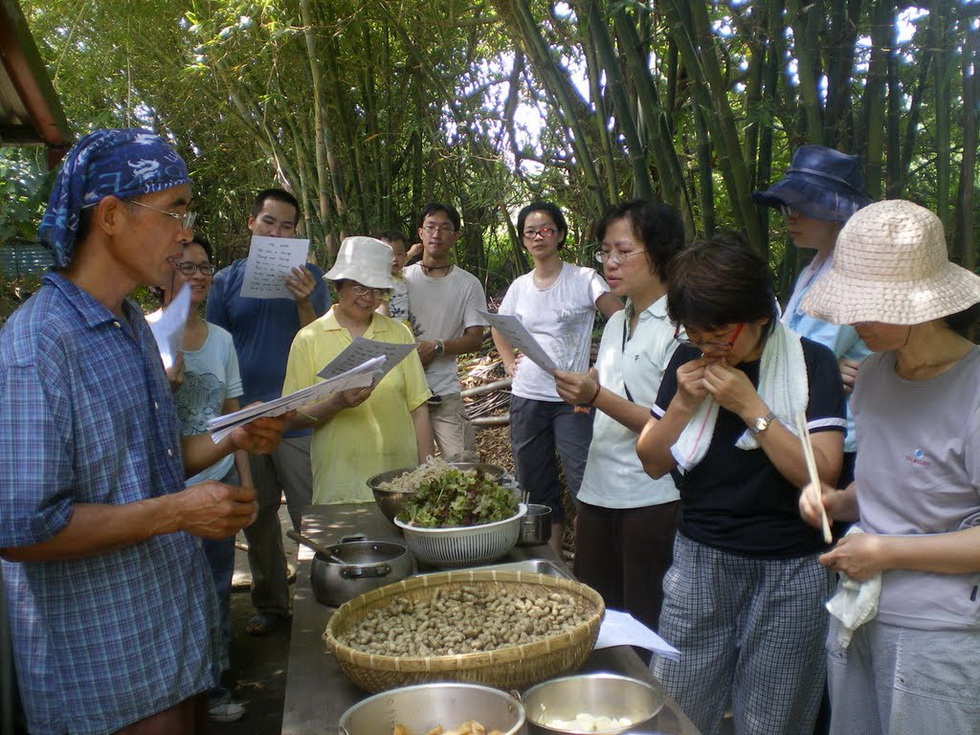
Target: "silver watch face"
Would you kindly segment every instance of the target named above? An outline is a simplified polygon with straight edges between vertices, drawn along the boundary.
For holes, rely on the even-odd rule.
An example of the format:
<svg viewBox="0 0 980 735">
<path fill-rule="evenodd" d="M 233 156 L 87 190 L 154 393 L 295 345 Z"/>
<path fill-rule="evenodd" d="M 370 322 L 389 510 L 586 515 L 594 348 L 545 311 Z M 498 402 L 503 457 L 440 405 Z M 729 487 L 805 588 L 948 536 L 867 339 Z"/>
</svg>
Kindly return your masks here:
<svg viewBox="0 0 980 735">
<path fill-rule="evenodd" d="M 755 420 L 755 428 L 756 432 L 760 432 L 765 430 L 768 426 L 769 422 L 766 417 L 760 417 Z"/>
</svg>

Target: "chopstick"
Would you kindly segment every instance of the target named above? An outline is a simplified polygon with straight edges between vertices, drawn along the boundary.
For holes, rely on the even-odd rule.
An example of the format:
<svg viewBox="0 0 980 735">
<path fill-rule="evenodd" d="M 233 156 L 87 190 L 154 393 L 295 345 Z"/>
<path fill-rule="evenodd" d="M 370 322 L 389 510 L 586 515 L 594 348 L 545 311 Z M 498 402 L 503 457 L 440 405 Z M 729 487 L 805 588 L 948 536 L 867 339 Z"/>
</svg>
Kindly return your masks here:
<svg viewBox="0 0 980 735">
<path fill-rule="evenodd" d="M 829 544 L 833 542 L 829 521 L 822 500 L 822 485 L 818 473 L 809 432 L 806 421 L 805 414 L 801 412 L 796 417 L 797 427 L 803 450 L 810 481 L 811 493 L 814 501 L 820 509 L 822 530 L 825 543 Z"/>
</svg>

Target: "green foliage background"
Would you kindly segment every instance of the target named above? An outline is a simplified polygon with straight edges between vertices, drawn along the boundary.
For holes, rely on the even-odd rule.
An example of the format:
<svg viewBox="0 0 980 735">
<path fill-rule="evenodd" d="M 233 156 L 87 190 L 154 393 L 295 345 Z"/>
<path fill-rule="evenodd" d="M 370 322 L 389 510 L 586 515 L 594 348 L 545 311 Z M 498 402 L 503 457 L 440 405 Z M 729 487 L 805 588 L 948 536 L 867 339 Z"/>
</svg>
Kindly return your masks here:
<svg viewBox="0 0 980 735">
<path fill-rule="evenodd" d="M 613 0 L 445 0 L 427 3 L 403 0 L 21 0 L 24 12 L 77 135 L 105 126 L 148 126 L 170 137 L 192 167 L 200 228 L 211 238 L 223 263 L 243 253 L 247 243 L 244 222 L 254 190 L 274 185 L 287 186 L 304 202 L 306 231 L 321 262 L 328 261 L 343 236 L 397 227 L 414 234 L 414 215 L 427 200 L 456 203 L 466 223 L 456 257 L 497 291 L 528 266 L 511 219 L 532 198 L 553 198 L 568 212 L 575 260 L 590 262 L 592 224 L 607 204 L 636 196 L 656 196 L 683 211 L 690 237 L 724 227 L 743 230 L 755 247 L 768 250 L 785 286 L 797 267 L 795 249 L 785 249 L 778 221 L 750 203 L 747 195 L 780 176 L 793 149 L 804 142 L 820 142 L 864 155 L 866 182 L 874 196 L 912 198 L 937 211 L 946 223 L 953 259 L 976 269 L 976 181 L 980 4 L 942 0 L 920 7 L 893 0 L 718 0 L 714 2 Z M 0 154 L 4 208 L 0 221 L 0 239 L 30 234 L 36 226 L 47 179 L 35 155 L 7 149 Z"/>
</svg>

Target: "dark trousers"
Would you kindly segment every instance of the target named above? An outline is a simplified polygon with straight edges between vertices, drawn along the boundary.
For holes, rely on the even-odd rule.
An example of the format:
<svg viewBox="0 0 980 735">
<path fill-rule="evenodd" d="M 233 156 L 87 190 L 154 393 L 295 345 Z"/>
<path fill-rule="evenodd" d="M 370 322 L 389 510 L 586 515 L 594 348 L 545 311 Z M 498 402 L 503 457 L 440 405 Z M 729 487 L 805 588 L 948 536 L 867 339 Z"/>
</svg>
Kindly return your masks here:
<svg viewBox="0 0 980 735">
<path fill-rule="evenodd" d="M 518 483 L 524 491 L 528 492 L 533 503 L 548 505 L 552 511 L 551 520 L 558 523 L 564 520 L 556 453 L 560 457 L 566 486 L 572 499 L 576 497 L 581 484 L 592 435 L 592 413 L 574 412 L 574 407 L 565 403 L 535 400 L 512 396 L 510 406 L 510 438 Z"/>
<path fill-rule="evenodd" d="M 611 509 L 580 503 L 576 523 L 574 573 L 577 578 L 600 593 L 607 607 L 628 612 L 651 629 L 657 631 L 663 598 L 662 579 L 672 560 L 672 549 L 680 500 L 659 505 L 628 509 Z"/>
</svg>

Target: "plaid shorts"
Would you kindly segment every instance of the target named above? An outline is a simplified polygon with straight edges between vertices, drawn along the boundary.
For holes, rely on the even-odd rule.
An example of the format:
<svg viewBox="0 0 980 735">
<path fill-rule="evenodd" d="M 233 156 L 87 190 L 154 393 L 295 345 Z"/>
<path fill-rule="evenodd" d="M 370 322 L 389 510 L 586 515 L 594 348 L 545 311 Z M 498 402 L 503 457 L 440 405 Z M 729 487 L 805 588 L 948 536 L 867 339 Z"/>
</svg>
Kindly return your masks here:
<svg viewBox="0 0 980 735">
<path fill-rule="evenodd" d="M 669 693 L 704 735 L 720 733 L 725 707 L 731 702 L 736 733 L 759 735 L 811 734 L 823 691 L 826 671 L 824 644 L 829 616 L 823 606 L 832 591 L 831 574 L 818 563 L 816 554 L 798 558 L 772 560 L 743 557 L 701 544 L 678 533 L 675 539 L 674 560 L 664 579 L 664 601 L 660 622 L 660 634 L 681 652 L 680 662 L 654 657 L 650 667 Z"/>
</svg>

